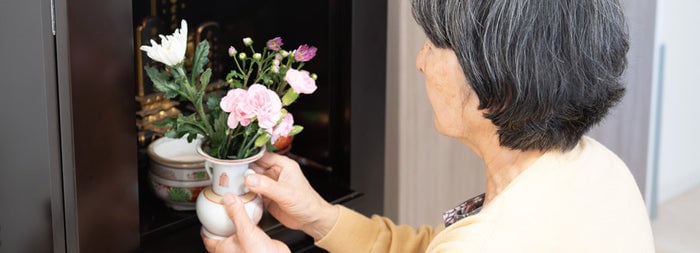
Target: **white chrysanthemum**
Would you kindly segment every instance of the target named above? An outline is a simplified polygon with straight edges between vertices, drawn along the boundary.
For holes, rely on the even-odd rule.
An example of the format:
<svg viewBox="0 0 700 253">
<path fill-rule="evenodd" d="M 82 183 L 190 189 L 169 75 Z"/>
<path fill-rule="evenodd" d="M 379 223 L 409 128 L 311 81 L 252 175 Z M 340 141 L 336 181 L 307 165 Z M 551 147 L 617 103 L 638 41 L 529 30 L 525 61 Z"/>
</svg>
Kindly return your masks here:
<svg viewBox="0 0 700 253">
<path fill-rule="evenodd" d="M 165 64 L 169 66 L 174 66 L 184 61 L 187 44 L 187 36 L 188 30 L 186 21 L 182 20 L 180 29 L 178 29 L 171 35 L 166 36 L 160 35 L 161 39 L 160 45 L 153 40 L 151 40 L 151 46 L 144 45 L 140 47 L 141 50 L 147 52 L 148 57 L 154 60 Z"/>
</svg>

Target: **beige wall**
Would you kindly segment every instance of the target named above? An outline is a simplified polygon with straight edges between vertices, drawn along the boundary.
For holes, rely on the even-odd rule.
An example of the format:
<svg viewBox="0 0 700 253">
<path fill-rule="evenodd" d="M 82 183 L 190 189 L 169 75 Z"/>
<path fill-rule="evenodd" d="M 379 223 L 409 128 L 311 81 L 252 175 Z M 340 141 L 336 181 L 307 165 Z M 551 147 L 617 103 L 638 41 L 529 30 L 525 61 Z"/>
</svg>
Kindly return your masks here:
<svg viewBox="0 0 700 253">
<path fill-rule="evenodd" d="M 455 141 L 439 135 L 433 128 L 431 108 L 425 95 L 422 75 L 414 69 L 415 55 L 424 40 L 424 35 L 412 19 L 409 0 L 390 0 L 388 6 L 387 109 L 386 149 L 385 214 L 399 222 L 415 225 L 422 224 L 435 224 L 439 222 L 441 212 L 484 190 L 484 175 L 482 162 L 468 149 Z M 620 156 L 629 166 L 645 196 L 649 197 L 653 187 L 646 187 L 647 174 L 649 139 L 650 103 L 653 66 L 655 7 L 656 0 L 646 0 L 640 1 L 622 0 L 630 28 L 631 47 L 628 57 L 629 65 L 626 72 L 627 92 L 621 104 L 616 107 L 601 125 L 593 129 L 589 134 L 603 143 Z"/>
<path fill-rule="evenodd" d="M 388 4 L 387 91 L 386 153 L 385 214 L 398 223 L 416 225 L 426 224 L 435 225 L 440 224 L 442 212 L 483 191 L 484 187 L 484 175 L 482 162 L 474 153 L 457 141 L 438 134 L 433 126 L 433 112 L 425 93 L 423 76 L 415 69 L 415 56 L 425 39 L 422 29 L 414 22 L 410 10 L 410 1 L 400 0 L 391 0 Z"/>
</svg>

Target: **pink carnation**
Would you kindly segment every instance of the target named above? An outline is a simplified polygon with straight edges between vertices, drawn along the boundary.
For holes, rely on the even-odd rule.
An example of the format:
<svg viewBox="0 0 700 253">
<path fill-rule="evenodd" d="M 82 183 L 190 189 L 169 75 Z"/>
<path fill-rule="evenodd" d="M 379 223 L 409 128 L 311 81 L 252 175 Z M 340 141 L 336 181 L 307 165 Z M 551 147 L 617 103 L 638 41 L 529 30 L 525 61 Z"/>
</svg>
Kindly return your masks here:
<svg viewBox="0 0 700 253">
<path fill-rule="evenodd" d="M 243 126 L 248 126 L 253 119 L 257 117 L 258 124 L 261 128 L 268 129 L 274 127 L 281 115 L 282 104 L 280 99 L 276 93 L 259 84 L 252 84 L 247 91 L 242 89 L 236 89 L 230 90 L 224 98 L 220 101 L 220 106 L 223 111 L 230 113 L 226 124 L 231 128 L 236 128 L 239 124 Z"/>
<path fill-rule="evenodd" d="M 317 48 L 315 47 L 304 44 L 304 45 L 299 46 L 299 48 L 294 52 L 294 56 L 296 60 L 296 61 L 303 62 L 307 62 L 314 58 L 316 54 L 317 50 Z"/>
<path fill-rule="evenodd" d="M 262 128 L 267 129 L 274 127 L 281 116 L 282 103 L 277 93 L 259 84 L 254 84 L 249 87 L 247 97 L 247 104 L 254 112 L 257 117 L 259 126 Z"/>
<path fill-rule="evenodd" d="M 246 111 L 244 107 L 246 98 L 247 91 L 241 88 L 237 89 L 229 90 L 226 96 L 221 99 L 220 105 L 221 109 L 226 112 L 230 113 L 227 121 L 227 125 L 232 129 L 237 127 L 239 123 L 244 126 L 247 126 L 250 122 L 250 118 L 252 118 L 249 111 Z"/>
<path fill-rule="evenodd" d="M 287 113 L 286 115 L 278 125 L 271 129 L 266 130 L 272 137 L 271 139 L 271 143 L 275 143 L 279 137 L 287 137 L 293 128 L 294 122 L 294 121 L 293 117 L 291 113 Z"/>
<path fill-rule="evenodd" d="M 312 94 L 317 88 L 315 81 L 310 76 L 308 71 L 299 71 L 294 69 L 290 69 L 286 72 L 285 79 L 290 85 L 294 91 L 300 94 Z"/>
</svg>

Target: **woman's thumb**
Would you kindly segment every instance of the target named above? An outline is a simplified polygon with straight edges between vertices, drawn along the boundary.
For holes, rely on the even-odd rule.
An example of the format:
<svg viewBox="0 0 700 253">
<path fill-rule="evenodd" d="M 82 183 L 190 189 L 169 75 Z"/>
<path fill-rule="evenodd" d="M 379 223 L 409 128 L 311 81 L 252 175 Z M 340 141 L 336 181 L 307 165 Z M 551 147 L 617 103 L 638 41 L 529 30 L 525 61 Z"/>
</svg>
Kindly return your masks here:
<svg viewBox="0 0 700 253">
<path fill-rule="evenodd" d="M 230 193 L 227 193 L 223 196 L 222 201 L 228 216 L 235 226 L 237 231 L 236 234 L 241 234 L 237 232 L 249 233 L 253 225 L 248 216 L 244 205 L 238 197 Z"/>
</svg>

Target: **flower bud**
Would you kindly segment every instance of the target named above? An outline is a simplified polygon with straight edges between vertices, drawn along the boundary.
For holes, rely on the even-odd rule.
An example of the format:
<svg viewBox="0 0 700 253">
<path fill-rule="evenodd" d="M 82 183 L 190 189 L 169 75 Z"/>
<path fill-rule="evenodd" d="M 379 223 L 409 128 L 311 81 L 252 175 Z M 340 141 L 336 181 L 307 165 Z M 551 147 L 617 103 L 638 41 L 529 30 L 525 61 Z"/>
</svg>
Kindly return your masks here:
<svg viewBox="0 0 700 253">
<path fill-rule="evenodd" d="M 235 57 L 235 56 L 237 52 L 237 50 L 232 46 L 230 46 L 228 50 L 228 53 L 230 57 Z"/>
<path fill-rule="evenodd" d="M 242 52 L 240 54 L 239 52 L 238 58 L 241 60 L 245 60 L 247 57 L 246 53 Z"/>
<path fill-rule="evenodd" d="M 253 56 L 254 59 L 256 60 L 260 60 L 262 57 L 263 56 L 259 53 L 255 53 Z"/>
<path fill-rule="evenodd" d="M 245 46 L 248 46 L 252 45 L 253 41 L 250 37 L 247 37 L 243 39 L 243 42 Z"/>
<path fill-rule="evenodd" d="M 318 77 L 316 73 L 312 73 L 310 76 L 313 80 L 317 80 Z"/>
<path fill-rule="evenodd" d="M 295 92 L 294 89 L 291 88 L 287 90 L 287 91 L 283 96 L 281 99 L 283 105 L 286 106 L 290 105 L 291 104 L 295 101 L 296 101 L 299 96 L 299 93 Z"/>
<path fill-rule="evenodd" d="M 283 57 L 287 57 L 289 54 L 289 52 L 285 50 L 281 50 L 283 51 L 280 51 L 281 56 Z"/>
<path fill-rule="evenodd" d="M 265 145 L 272 137 L 269 133 L 265 133 L 265 134 L 259 136 L 255 141 L 255 146 L 257 147 L 261 147 Z"/>
</svg>

